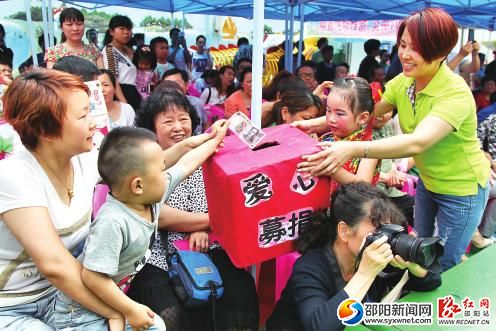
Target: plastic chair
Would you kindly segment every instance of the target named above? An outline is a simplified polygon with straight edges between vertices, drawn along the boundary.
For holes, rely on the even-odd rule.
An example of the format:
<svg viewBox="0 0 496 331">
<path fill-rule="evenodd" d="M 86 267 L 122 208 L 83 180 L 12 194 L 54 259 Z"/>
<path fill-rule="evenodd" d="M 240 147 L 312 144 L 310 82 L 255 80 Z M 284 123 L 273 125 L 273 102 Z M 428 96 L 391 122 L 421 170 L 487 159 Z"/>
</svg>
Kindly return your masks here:
<svg viewBox="0 0 496 331">
<path fill-rule="evenodd" d="M 93 202 L 92 219 L 94 220 L 95 219 L 98 212 L 101 207 L 106 200 L 108 192 L 110 191 L 109 187 L 105 184 L 97 184 L 94 189 Z"/>
<path fill-rule="evenodd" d="M 403 185 L 403 188 L 400 190 L 412 196 L 415 196 L 416 194 L 416 187 L 418 179 L 418 177 L 410 175 L 407 174 L 406 180 Z"/>
<path fill-rule="evenodd" d="M 276 260 L 276 268 L 275 291 L 275 303 L 279 300 L 280 296 L 288 281 L 292 272 L 295 261 L 301 256 L 298 252 L 293 252 L 277 257 Z"/>
<path fill-rule="evenodd" d="M 196 88 L 194 84 L 190 84 L 188 85 L 187 94 L 190 96 L 198 97 L 198 99 L 201 95 L 201 94 Z"/>
<path fill-rule="evenodd" d="M 207 117 L 207 124 L 208 128 L 210 126 L 216 121 L 224 118 L 224 109 L 220 107 L 213 105 L 206 104 L 203 109 Z"/>
</svg>

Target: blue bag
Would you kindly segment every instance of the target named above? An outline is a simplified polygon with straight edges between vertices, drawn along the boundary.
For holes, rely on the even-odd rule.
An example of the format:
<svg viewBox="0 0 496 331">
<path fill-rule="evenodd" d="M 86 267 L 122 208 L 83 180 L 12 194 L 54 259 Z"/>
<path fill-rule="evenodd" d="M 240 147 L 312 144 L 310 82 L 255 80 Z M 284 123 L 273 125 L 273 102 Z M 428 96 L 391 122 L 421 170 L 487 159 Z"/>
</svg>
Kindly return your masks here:
<svg viewBox="0 0 496 331">
<path fill-rule="evenodd" d="M 221 297 L 224 289 L 222 280 L 218 270 L 209 257 L 203 253 L 192 251 L 182 251 L 178 250 L 170 257 L 169 273 L 174 289 L 177 295 L 186 307 L 191 307 L 200 306 Z"/>
</svg>

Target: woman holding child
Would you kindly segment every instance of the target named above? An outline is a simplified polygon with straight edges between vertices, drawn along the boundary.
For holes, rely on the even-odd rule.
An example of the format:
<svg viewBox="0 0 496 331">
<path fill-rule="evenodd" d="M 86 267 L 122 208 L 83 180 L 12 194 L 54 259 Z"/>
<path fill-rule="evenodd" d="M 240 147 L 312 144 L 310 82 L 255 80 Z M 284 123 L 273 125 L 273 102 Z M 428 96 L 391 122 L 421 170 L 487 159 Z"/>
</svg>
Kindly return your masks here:
<svg viewBox="0 0 496 331">
<path fill-rule="evenodd" d="M 399 27 L 397 38 L 399 49 L 398 54 L 403 66 L 403 73 L 388 83 L 381 102 L 376 107 L 374 116 L 381 116 L 397 107 L 401 128 L 405 134 L 376 141 L 356 142 L 340 141 L 321 144 L 323 151 L 310 156 L 304 156 L 305 162 L 300 163 L 300 170 L 315 175 L 332 174 L 347 161 L 356 158 L 368 158 L 387 159 L 413 156 L 421 174 L 416 193 L 415 228 L 421 238 L 433 236 L 435 219 L 438 226 L 438 234 L 445 242 L 444 254 L 440 260 L 443 269 L 447 270 L 458 263 L 480 221 L 488 196 L 489 163 L 480 149 L 476 134 L 476 118 L 475 103 L 471 92 L 464 80 L 452 72 L 445 63 L 445 58 L 458 41 L 458 28 L 450 15 L 440 9 L 428 8 L 413 14 L 405 19 Z M 326 129 L 325 119 L 300 122 L 295 125 L 308 132 L 318 132 Z"/>
<path fill-rule="evenodd" d="M 80 315 L 89 309 L 104 317 L 93 314 L 85 320 L 79 319 L 80 325 L 91 330 L 106 329 L 108 320 L 115 326 L 123 325 L 122 315 L 103 303 L 100 299 L 86 288 L 81 280 L 81 265 L 76 259 L 82 249 L 90 224 L 93 189 L 99 178 L 97 167 L 97 152 L 93 147 L 92 137 L 95 133 L 95 124 L 89 112 L 88 87 L 76 76 L 52 70 L 37 70 L 16 78 L 4 96 L 4 117 L 17 131 L 26 150 L 22 150 L 0 164 L 0 330 L 51 330 L 70 326 L 71 314 L 66 314 L 66 320 L 54 320 L 54 301 L 59 289 L 78 302 L 74 307 L 73 316 Z"/>
<path fill-rule="evenodd" d="M 33 70 L 15 79 L 4 96 L 4 118 L 16 130 L 26 150 L 20 150 L 7 160 L 0 162 L 0 330 L 47 330 L 70 328 L 89 330 L 124 330 L 124 314 L 112 308 L 86 287 L 81 277 L 83 265 L 76 259 L 80 254 L 89 232 L 93 191 L 99 177 L 97 166 L 98 149 L 94 147 L 93 138 L 96 126 L 90 113 L 90 105 L 87 86 L 78 77 L 54 70 Z M 179 143 L 167 152 L 160 166 L 168 168 L 184 153 L 210 139 L 214 136 L 204 134 Z"/>
<path fill-rule="evenodd" d="M 162 209 L 159 224 L 160 231 L 152 249 L 152 255 L 148 262 L 135 278 L 128 293 L 131 298 L 148 306 L 163 317 L 169 331 L 209 330 L 210 313 L 209 306 L 193 309 L 184 308 L 174 292 L 169 280 L 167 259 L 175 250 L 173 243 L 177 240 L 188 239 L 190 248 L 208 253 L 219 270 L 224 284 L 224 295 L 216 302 L 216 323 L 219 330 L 258 330 L 258 306 L 254 282 L 249 273 L 234 266 L 222 248 L 216 243 L 210 244 L 208 236 L 209 221 L 205 190 L 202 172 L 200 168 L 179 185 L 169 198 L 168 207 Z M 192 129 L 200 123 L 196 112 L 183 95 L 170 89 L 158 87 L 137 114 L 136 125 L 155 132 L 159 143 L 165 151 L 192 135 Z"/>
</svg>

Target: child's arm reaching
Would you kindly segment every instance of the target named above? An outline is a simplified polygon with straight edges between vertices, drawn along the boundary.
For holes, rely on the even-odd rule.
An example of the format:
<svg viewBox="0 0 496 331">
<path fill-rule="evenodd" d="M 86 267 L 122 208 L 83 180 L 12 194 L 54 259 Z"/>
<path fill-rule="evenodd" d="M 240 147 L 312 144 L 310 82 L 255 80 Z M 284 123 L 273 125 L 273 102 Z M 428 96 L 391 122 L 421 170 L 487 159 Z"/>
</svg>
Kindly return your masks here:
<svg viewBox="0 0 496 331">
<path fill-rule="evenodd" d="M 322 173 L 321 175 L 330 176 L 335 180 L 341 185 L 359 181 L 363 181 L 371 184 L 373 178 L 375 169 L 377 165 L 378 159 L 361 159 L 356 175 L 347 171 L 342 167 L 335 172 Z M 319 160 L 312 161 L 307 168 L 305 177 L 309 177 L 313 167 L 317 166 L 323 159 L 317 159 Z"/>
<path fill-rule="evenodd" d="M 337 181 L 341 185 L 355 182 L 362 181 L 369 183 L 371 183 L 374 176 L 374 172 L 377 165 L 378 161 L 377 159 L 361 159 L 358 169 L 356 174 L 351 173 L 342 168 L 330 175 L 333 179 Z"/>
<path fill-rule="evenodd" d="M 83 268 L 81 275 L 82 280 L 86 287 L 92 291 L 96 295 L 105 303 L 114 309 L 122 313 L 125 317 L 130 326 L 134 329 L 147 329 L 154 324 L 154 314 L 152 310 L 146 306 L 135 302 L 125 295 L 117 286 L 112 279 L 101 273 L 96 272 Z"/>
<path fill-rule="evenodd" d="M 182 169 L 182 173 L 183 179 L 188 177 L 215 152 L 217 148 L 222 142 L 226 134 L 228 127 L 228 121 L 224 120 L 218 120 L 212 127 L 212 132 L 213 138 L 205 142 L 199 146 L 187 153 L 182 157 L 178 160 L 177 165 Z"/>
</svg>

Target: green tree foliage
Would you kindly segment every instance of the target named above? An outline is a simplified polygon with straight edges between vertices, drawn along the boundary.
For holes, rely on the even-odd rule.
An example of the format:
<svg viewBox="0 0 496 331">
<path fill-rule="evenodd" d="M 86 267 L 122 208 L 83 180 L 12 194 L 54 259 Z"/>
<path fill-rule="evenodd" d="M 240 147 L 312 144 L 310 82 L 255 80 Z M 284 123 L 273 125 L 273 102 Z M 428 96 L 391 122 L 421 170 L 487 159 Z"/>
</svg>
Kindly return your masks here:
<svg viewBox="0 0 496 331">
<path fill-rule="evenodd" d="M 175 18 L 173 23 L 173 27 L 183 28 L 183 20 L 178 18 Z M 184 24 L 184 28 L 187 29 L 191 29 L 193 27 L 185 18 Z"/>
<path fill-rule="evenodd" d="M 89 29 L 90 28 L 95 28 L 98 32 L 103 33 L 108 29 L 108 24 L 113 15 L 100 11 L 94 10 L 90 11 L 85 9 L 80 9 L 85 18 L 85 27 Z"/>
<path fill-rule="evenodd" d="M 264 24 L 264 32 L 269 34 L 273 34 L 273 32 L 272 27 L 266 24 Z"/>
<path fill-rule="evenodd" d="M 31 17 L 33 21 L 39 22 L 43 21 L 42 12 L 41 7 L 31 7 Z M 26 20 L 27 20 L 26 13 L 27 12 L 21 11 L 19 12 L 18 12 L 9 16 L 9 18 L 13 19 Z"/>
</svg>

